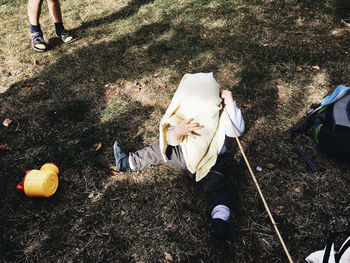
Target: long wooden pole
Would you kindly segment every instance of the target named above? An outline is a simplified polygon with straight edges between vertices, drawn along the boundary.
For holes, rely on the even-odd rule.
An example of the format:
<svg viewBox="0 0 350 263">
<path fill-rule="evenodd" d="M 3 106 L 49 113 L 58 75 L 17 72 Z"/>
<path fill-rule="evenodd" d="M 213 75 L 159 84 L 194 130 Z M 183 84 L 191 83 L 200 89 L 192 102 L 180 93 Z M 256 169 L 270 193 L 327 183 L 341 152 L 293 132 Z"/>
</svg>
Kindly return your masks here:
<svg viewBox="0 0 350 263">
<path fill-rule="evenodd" d="M 285 252 L 286 255 L 290 263 L 293 263 L 293 261 L 284 242 L 273 217 L 267 204 L 260 187 L 257 181 L 253 171 L 247 158 L 245 154 L 242 146 L 239 139 L 238 138 L 236 130 L 232 122 L 233 121 L 230 121 L 232 128 L 233 131 L 239 147 L 247 166 L 250 173 L 259 193 L 264 205 L 267 212 L 273 225 Z M 229 115 L 225 108 L 225 112 L 228 118 L 230 119 Z"/>
</svg>

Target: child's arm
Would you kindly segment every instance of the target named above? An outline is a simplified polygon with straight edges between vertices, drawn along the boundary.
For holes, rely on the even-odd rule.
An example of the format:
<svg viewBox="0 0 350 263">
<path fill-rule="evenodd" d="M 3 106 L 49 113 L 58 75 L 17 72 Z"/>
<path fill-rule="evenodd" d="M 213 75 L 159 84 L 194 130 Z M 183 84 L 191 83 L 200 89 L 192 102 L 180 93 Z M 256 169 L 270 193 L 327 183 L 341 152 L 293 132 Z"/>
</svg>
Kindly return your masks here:
<svg viewBox="0 0 350 263">
<path fill-rule="evenodd" d="M 230 117 L 225 124 L 225 131 L 227 136 L 230 137 L 234 137 L 235 135 L 231 125 L 230 122 L 231 121 L 235 128 L 237 133 L 237 136 L 239 136 L 244 132 L 245 128 L 245 124 L 241 111 L 238 107 L 236 103 L 237 102 L 233 100 L 232 92 L 227 90 L 221 90 L 220 93 L 220 97 L 222 98 L 224 106 L 229 116 Z"/>
<path fill-rule="evenodd" d="M 181 143 L 185 135 L 186 136 L 190 136 L 195 139 L 196 138 L 195 131 L 201 128 L 199 123 L 195 122 L 193 122 L 193 119 L 186 119 L 188 120 L 184 120 L 172 129 L 169 129 L 167 133 L 167 139 L 169 144 L 175 146 Z"/>
</svg>

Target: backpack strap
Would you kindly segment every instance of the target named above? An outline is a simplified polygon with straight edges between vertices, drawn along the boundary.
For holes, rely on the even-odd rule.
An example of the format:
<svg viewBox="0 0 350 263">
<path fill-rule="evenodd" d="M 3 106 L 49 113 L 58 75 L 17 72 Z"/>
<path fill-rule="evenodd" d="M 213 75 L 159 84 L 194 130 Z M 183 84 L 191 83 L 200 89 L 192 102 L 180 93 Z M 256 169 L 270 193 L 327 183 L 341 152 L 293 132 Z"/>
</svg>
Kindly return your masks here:
<svg viewBox="0 0 350 263">
<path fill-rule="evenodd" d="M 305 161 L 307 164 L 314 172 L 317 171 L 317 167 L 308 157 L 304 152 L 299 146 L 295 146 L 296 149 L 301 156 Z"/>
<path fill-rule="evenodd" d="M 342 232 L 338 232 L 330 233 L 327 239 L 327 242 L 323 259 L 322 263 L 327 263 L 329 262 L 331 250 L 335 240 L 340 234 L 345 234 L 349 236 L 350 236 L 350 232 L 346 231 Z M 347 239 L 347 240 L 342 246 L 340 251 L 335 253 L 335 262 L 338 263 L 339 263 L 340 260 L 345 251 L 350 247 L 350 238 Z"/>
<path fill-rule="evenodd" d="M 303 159 L 304 159 L 307 164 L 312 170 L 313 171 L 317 171 L 317 169 L 316 165 L 312 162 L 301 148 L 294 143 L 295 136 L 299 133 L 306 132 L 311 125 L 313 120 L 315 119 L 316 115 L 315 113 L 319 111 L 322 107 L 318 107 L 317 109 L 311 110 L 309 114 L 305 120 L 301 121 L 291 128 L 289 129 L 290 135 L 290 139 L 291 143 L 295 148 Z"/>
<path fill-rule="evenodd" d="M 327 239 L 327 243 L 325 249 L 325 251 L 322 263 L 329 263 L 331 249 L 334 244 L 334 242 L 335 238 L 340 234 L 338 233 L 330 233 Z"/>
<path fill-rule="evenodd" d="M 343 255 L 347 250 L 348 249 L 350 248 L 350 233 L 348 233 L 349 237 L 348 238 L 343 244 L 339 252 L 337 253 L 336 253 L 335 257 L 336 263 L 340 263 L 339 262 Z"/>
</svg>

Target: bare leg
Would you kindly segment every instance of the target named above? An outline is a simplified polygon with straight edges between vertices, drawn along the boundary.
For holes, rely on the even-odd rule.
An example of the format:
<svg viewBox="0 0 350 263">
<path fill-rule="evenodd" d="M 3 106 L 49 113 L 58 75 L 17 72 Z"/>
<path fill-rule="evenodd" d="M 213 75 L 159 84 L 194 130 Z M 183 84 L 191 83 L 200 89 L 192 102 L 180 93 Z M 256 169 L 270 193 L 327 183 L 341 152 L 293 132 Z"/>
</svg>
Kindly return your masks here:
<svg viewBox="0 0 350 263">
<path fill-rule="evenodd" d="M 62 23 L 62 15 L 59 0 L 47 0 L 50 13 L 55 23 Z"/>
<path fill-rule="evenodd" d="M 41 8 L 43 0 L 28 0 L 28 5 L 27 7 L 30 24 L 35 25 L 39 25 L 39 19 L 41 11 Z"/>
<path fill-rule="evenodd" d="M 47 49 L 47 45 L 45 41 L 44 40 L 42 32 L 40 26 L 39 20 L 41 12 L 41 8 L 43 1 L 44 0 L 28 0 L 28 4 L 27 7 L 30 24 L 30 35 L 32 39 L 32 47 L 37 51 L 44 51 Z"/>
<path fill-rule="evenodd" d="M 59 38 L 61 38 L 62 41 L 66 43 L 69 43 L 73 41 L 73 37 L 72 34 L 65 30 L 64 26 L 63 25 L 62 13 L 61 10 L 59 0 L 47 0 L 50 13 L 53 19 L 54 20 L 56 33 Z"/>
</svg>

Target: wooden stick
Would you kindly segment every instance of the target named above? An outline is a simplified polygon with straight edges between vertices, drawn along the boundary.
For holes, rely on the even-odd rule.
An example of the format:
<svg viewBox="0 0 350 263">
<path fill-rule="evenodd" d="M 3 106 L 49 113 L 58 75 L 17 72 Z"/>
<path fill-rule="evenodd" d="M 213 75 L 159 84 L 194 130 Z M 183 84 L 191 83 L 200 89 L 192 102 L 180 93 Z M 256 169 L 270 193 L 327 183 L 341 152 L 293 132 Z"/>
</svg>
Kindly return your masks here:
<svg viewBox="0 0 350 263">
<path fill-rule="evenodd" d="M 236 130 L 232 122 L 233 121 L 230 121 L 232 128 L 233 131 L 239 147 L 243 156 L 249 171 L 256 186 L 264 205 L 267 212 L 273 225 L 285 252 L 288 259 L 290 263 L 294 263 L 290 255 L 281 235 L 276 224 L 274 219 L 266 202 L 262 192 L 254 174 L 253 170 L 252 170 L 249 162 L 245 154 L 242 146 L 239 139 L 238 138 Z M 228 112 L 227 112 L 225 108 L 225 112 L 228 118 L 230 119 Z"/>
</svg>

